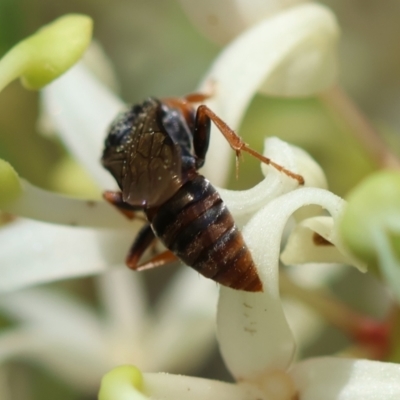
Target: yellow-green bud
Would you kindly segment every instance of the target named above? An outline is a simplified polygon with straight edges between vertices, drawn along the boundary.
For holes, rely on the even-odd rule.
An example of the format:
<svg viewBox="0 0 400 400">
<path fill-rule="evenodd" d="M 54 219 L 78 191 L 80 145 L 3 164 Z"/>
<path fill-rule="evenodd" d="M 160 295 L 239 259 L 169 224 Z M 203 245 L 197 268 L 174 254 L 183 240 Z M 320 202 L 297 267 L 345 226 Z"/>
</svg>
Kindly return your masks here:
<svg viewBox="0 0 400 400">
<path fill-rule="evenodd" d="M 13 80 L 20 77 L 24 86 L 29 89 L 38 90 L 62 74 L 80 59 L 90 42 L 92 34 L 92 19 L 88 16 L 76 14 L 71 14 L 59 18 L 53 22 L 43 27 L 34 34 L 20 42 L 9 51 L 0 61 L 0 90 Z"/>
<path fill-rule="evenodd" d="M 376 265 L 378 262 L 378 251 L 377 234 L 384 233 L 391 244 L 392 251 L 399 256 L 400 254 L 400 172 L 387 170 L 376 173 L 368 177 L 351 192 L 348 197 L 348 204 L 345 210 L 340 226 L 340 232 L 344 243 L 354 255 L 371 265 Z"/>
<path fill-rule="evenodd" d="M 146 399 L 148 398 L 141 393 L 143 386 L 143 377 L 141 371 L 136 367 L 128 365 L 124 365 L 113 369 L 102 378 L 98 399 L 101 400 L 128 400 L 126 399 L 139 400 Z"/>
</svg>

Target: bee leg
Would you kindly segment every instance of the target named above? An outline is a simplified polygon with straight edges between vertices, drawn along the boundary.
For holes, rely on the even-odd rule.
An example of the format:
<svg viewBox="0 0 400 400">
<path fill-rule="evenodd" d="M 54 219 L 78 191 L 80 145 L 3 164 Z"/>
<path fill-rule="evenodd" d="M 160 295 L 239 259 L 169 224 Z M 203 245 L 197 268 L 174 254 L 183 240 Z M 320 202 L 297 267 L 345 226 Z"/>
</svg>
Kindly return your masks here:
<svg viewBox="0 0 400 400">
<path fill-rule="evenodd" d="M 128 267 L 134 270 L 139 271 L 145 270 L 157 267 L 179 260 L 173 253 L 168 250 L 162 253 L 155 256 L 145 263 L 139 264 L 140 259 L 149 246 L 156 240 L 156 238 L 151 228 L 150 224 L 143 227 L 137 236 L 128 254 L 126 259 L 126 263 Z"/>
<path fill-rule="evenodd" d="M 139 265 L 136 269 L 137 271 L 141 271 L 150 269 L 158 267 L 165 265 L 170 264 L 179 260 L 179 258 L 173 254 L 170 250 L 167 250 L 157 255 L 145 263 Z"/>
<path fill-rule="evenodd" d="M 304 183 L 304 179 L 301 175 L 294 173 L 252 149 L 223 121 L 210 109 L 205 105 L 200 105 L 197 110 L 195 119 L 195 123 L 193 139 L 194 148 L 196 156 L 198 157 L 200 166 L 204 165 L 204 159 L 208 148 L 210 131 L 210 122 L 213 122 L 224 136 L 232 148 L 236 153 L 236 167 L 238 172 L 238 159 L 242 151 L 245 151 L 258 159 L 265 164 L 270 165 L 294 179 L 296 179 L 302 186 Z"/>
<path fill-rule="evenodd" d="M 138 211 L 142 208 L 137 208 L 123 201 L 121 192 L 107 191 L 106 190 L 103 194 L 103 198 L 108 202 L 114 206 L 129 219 L 140 218 L 142 218 L 140 216 L 136 215 L 134 211 Z"/>
</svg>

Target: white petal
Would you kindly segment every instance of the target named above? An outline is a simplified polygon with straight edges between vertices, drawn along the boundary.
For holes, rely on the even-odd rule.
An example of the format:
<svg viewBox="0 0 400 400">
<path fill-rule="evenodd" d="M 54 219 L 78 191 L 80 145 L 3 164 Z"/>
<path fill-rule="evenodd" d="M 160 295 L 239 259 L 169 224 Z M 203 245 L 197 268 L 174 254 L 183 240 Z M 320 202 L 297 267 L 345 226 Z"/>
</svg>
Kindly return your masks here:
<svg viewBox="0 0 400 400">
<path fill-rule="evenodd" d="M 100 160 L 108 126 L 124 106 L 122 102 L 91 75 L 81 62 L 44 89 L 42 97 L 44 110 L 48 115 L 64 143 L 79 162 L 88 170 L 99 185 L 103 188 L 111 189 L 116 187 L 115 182 L 100 164 Z"/>
<path fill-rule="evenodd" d="M 237 129 L 252 98 L 261 86 L 276 94 L 297 96 L 313 94 L 333 84 L 336 74 L 336 63 L 333 53 L 338 33 L 338 28 L 334 16 L 328 9 L 316 4 L 307 4 L 292 8 L 260 23 L 242 34 L 221 53 L 198 90 L 206 92 L 213 91 L 213 96 L 207 103 L 214 112 L 218 115 L 233 129 Z M 218 170 L 210 162 L 208 167 L 206 162 L 205 175 L 213 178 L 213 182 L 219 186 L 226 175 L 228 166 L 226 162 L 231 151 L 222 135 L 213 127 L 208 155 L 208 160 L 220 160 Z"/>
<path fill-rule="evenodd" d="M 148 321 L 146 315 L 148 311 L 147 296 L 144 285 L 143 278 L 143 274 L 133 271 L 124 266 L 124 267 L 108 271 L 100 275 L 97 279 L 97 286 L 99 289 L 99 296 L 105 311 L 105 320 L 108 326 L 108 331 L 116 337 L 121 336 L 128 337 L 131 344 L 137 342 L 145 327 Z"/>
<path fill-rule="evenodd" d="M 284 315 L 281 302 L 277 294 L 273 295 L 267 291 L 263 293 L 252 293 L 221 287 L 218 308 L 217 328 L 220 351 L 228 368 L 237 380 L 251 380 L 256 378 L 269 370 L 279 369 L 284 370 L 289 366 L 293 358 L 295 350 L 294 338 Z M 265 248 L 269 249 L 268 242 L 264 241 Z M 275 255 L 276 269 L 278 268 L 278 261 Z M 273 277 L 275 284 L 278 278 Z"/>
<path fill-rule="evenodd" d="M 218 336 L 222 354 L 228 367 L 236 378 L 254 378 L 269 369 L 286 369 L 291 362 L 294 351 L 294 340 L 285 318 L 279 296 L 278 281 L 278 274 L 280 246 L 281 239 L 286 222 L 293 212 L 303 206 L 311 204 L 318 204 L 327 209 L 336 220 L 343 207 L 344 201 L 326 190 L 314 188 L 302 188 L 281 196 L 271 201 L 252 218 L 243 230 L 243 236 L 251 252 L 264 288 L 264 293 L 248 293 L 241 291 L 236 291 L 226 288 L 221 288 L 221 292 L 218 313 Z"/>
<path fill-rule="evenodd" d="M 35 284 L 68 278 L 100 273 L 113 266 L 124 264 L 124 260 L 134 236 L 120 230 L 95 230 L 81 228 L 63 227 L 34 221 L 18 220 L 0 229 L 0 269 L 1 273 L 0 292 L 9 291 Z"/>
<path fill-rule="evenodd" d="M 292 169 L 293 167 L 304 178 L 305 182 L 304 186 L 312 187 L 316 187 L 324 189 L 328 188 L 327 180 L 324 172 L 318 163 L 306 152 L 302 149 L 293 145 L 289 145 L 293 153 L 291 160 L 295 160 L 295 167 L 288 165 L 288 164 L 284 166 L 289 169 L 293 172 Z M 276 156 L 269 156 L 275 161 L 276 158 L 280 164 L 282 162 L 275 157 Z M 262 163 L 262 170 L 266 169 L 268 166 Z M 275 138 L 276 141 L 280 139 Z M 268 138 L 264 141 L 267 142 Z M 270 169 L 274 167 L 269 167 Z"/>
<path fill-rule="evenodd" d="M 280 65 L 265 80 L 260 90 L 263 94 L 281 96 L 309 96 L 322 91 L 330 87 L 335 83 L 338 73 L 337 46 L 340 30 L 334 14 L 328 8 L 315 4 L 297 6 L 287 12 L 294 19 L 286 22 L 291 25 L 295 18 L 303 18 L 303 25 L 297 33 L 301 37 L 292 48 L 285 58 L 280 60 Z M 282 35 L 291 34 L 286 27 L 281 33 Z"/>
<path fill-rule="evenodd" d="M 309 288 L 321 288 L 321 286 L 331 284 L 336 282 L 348 272 L 348 266 L 341 264 L 320 264 L 311 263 L 307 264 L 303 264 L 300 268 L 296 265 L 289 265 L 286 269 L 288 274 L 294 282 L 302 286 Z"/>
<path fill-rule="evenodd" d="M 366 266 L 349 255 L 345 248 L 341 244 L 338 236 L 335 230 L 334 221 L 332 217 L 322 216 L 310 218 L 300 222 L 290 234 L 285 249 L 280 256 L 283 263 L 288 264 L 323 263 L 341 263 L 355 266 L 362 272 L 366 272 Z M 314 240 L 314 232 L 330 243 L 324 244 Z"/>
<path fill-rule="evenodd" d="M 112 367 L 102 322 L 88 306 L 67 295 L 54 290 L 46 289 L 31 289 L 0 296 L 0 309 L 2 314 L 19 323 L 17 328 L 6 331 L 0 332 L 0 360 L 14 359 L 16 358 L 38 362 L 74 386 L 78 386 L 86 390 L 93 389 L 103 373 Z"/>
<path fill-rule="evenodd" d="M 245 0 L 226 0 L 222 1 L 204 0 L 201 3 L 193 0 L 180 0 L 182 6 L 188 15 L 199 30 L 212 40 L 218 43 L 224 44 L 236 37 L 243 31 L 254 25 L 262 20 L 274 15 L 287 8 L 297 4 L 306 2 L 309 0 L 274 0 L 254 1 L 250 2 Z"/>
<path fill-rule="evenodd" d="M 277 272 L 275 262 L 275 258 L 279 257 L 280 243 L 284 227 L 287 221 L 292 214 L 301 207 L 314 204 L 319 205 L 328 211 L 336 222 L 342 213 L 345 202 L 341 198 L 326 190 L 315 188 L 301 188 L 276 198 L 269 203 L 252 218 L 243 231 L 248 245 L 251 251 L 266 289 L 274 295 L 278 295 L 277 290 Z"/>
<path fill-rule="evenodd" d="M 396 400 L 400 398 L 400 365 L 398 364 L 364 360 L 356 360 L 326 357 L 307 360 L 299 363 L 294 366 L 290 372 L 294 380 L 299 391 L 299 397 L 303 400 L 384 400 Z"/>
<path fill-rule="evenodd" d="M 74 325 L 74 334 L 71 338 L 79 338 L 79 341 L 86 340 L 90 344 L 90 337 L 97 340 L 102 336 L 102 325 L 99 320 L 94 311 L 83 303 L 75 299 L 69 295 L 60 293 L 54 290 L 41 288 L 32 288 L 0 296 L 0 310 L 11 318 L 15 320 L 33 325 L 39 325 L 45 329 L 67 332 Z"/>
<path fill-rule="evenodd" d="M 22 194 L 14 201 L 3 206 L 2 210 L 19 216 L 46 222 L 72 226 L 110 228 L 123 228 L 128 229 L 134 232 L 139 230 L 142 224 L 139 219 L 131 221 L 125 217 L 114 207 L 104 201 L 90 200 L 86 200 L 58 194 L 41 189 L 31 184 L 24 179 L 20 179 L 22 190 Z"/>
<path fill-rule="evenodd" d="M 35 327 L 21 327 L 5 331 L 0 331 L 0 364 L 10 360 L 27 360 L 31 362 L 38 363 L 52 373 L 72 386 L 88 392 L 93 392 L 97 386 L 102 375 L 112 366 L 108 364 L 107 359 L 104 355 L 101 346 L 77 346 L 75 342 L 70 340 L 66 337 L 58 337 L 49 332 L 44 331 Z M 72 332 L 69 328 L 68 332 Z"/>
<path fill-rule="evenodd" d="M 267 165 L 262 164 L 261 166 L 265 179 L 255 186 L 247 190 L 236 191 L 218 188 L 218 191 L 235 219 L 236 224 L 241 227 L 245 224 L 252 215 L 271 200 L 298 187 L 298 182 L 275 168 Z M 297 148 L 277 138 L 273 137 L 265 140 L 265 146 L 264 155 L 272 159 L 279 164 L 295 173 L 303 174 L 303 170 L 299 167 L 307 164 L 303 159 L 310 158 L 306 153 L 297 151 Z M 307 184 L 309 175 L 304 176 Z M 305 168 L 304 173 L 310 170 Z"/>
<path fill-rule="evenodd" d="M 62 378 L 67 380 L 71 379 L 72 384 L 92 387 L 103 373 L 112 367 L 111 360 L 107 353 L 108 349 L 102 324 L 93 311 L 83 304 L 65 294 L 61 294 L 55 291 L 42 289 L 32 289 L 24 291 L 0 296 L 0 310 L 13 320 L 21 322 L 20 327 L 0 335 L 0 353 L 3 359 L 8 358 L 27 358 L 39 362 L 53 372 L 59 373 Z"/>
<path fill-rule="evenodd" d="M 183 267 L 168 287 L 167 292 L 160 297 L 156 310 L 155 321 L 146 341 L 152 354 L 153 366 L 152 370 L 180 371 L 198 367 L 207 358 L 215 347 L 215 321 L 218 289 L 216 283 L 204 278 L 191 268 Z"/>
<path fill-rule="evenodd" d="M 165 374 L 147 374 L 143 374 L 144 380 L 143 392 L 147 394 L 151 400 L 208 400 L 258 400 L 264 398 L 258 389 L 254 386 L 245 384 L 232 384 L 216 381 L 185 376 Z"/>
</svg>

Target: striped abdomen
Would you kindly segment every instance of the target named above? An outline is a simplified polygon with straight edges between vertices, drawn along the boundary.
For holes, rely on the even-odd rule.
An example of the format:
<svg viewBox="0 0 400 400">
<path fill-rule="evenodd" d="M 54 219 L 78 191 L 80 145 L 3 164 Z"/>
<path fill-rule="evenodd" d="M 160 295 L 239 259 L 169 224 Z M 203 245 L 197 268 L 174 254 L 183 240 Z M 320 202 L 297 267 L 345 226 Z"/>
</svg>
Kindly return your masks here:
<svg viewBox="0 0 400 400">
<path fill-rule="evenodd" d="M 156 234 L 163 243 L 186 264 L 192 267 L 205 276 L 223 285 L 236 289 L 251 291 L 262 291 L 262 284 L 258 276 L 253 260 L 240 232 L 236 226 L 230 213 L 217 192 L 210 183 L 203 176 L 199 175 L 192 180 L 185 183 L 174 196 L 161 206 L 154 212 L 146 213 Z"/>
</svg>

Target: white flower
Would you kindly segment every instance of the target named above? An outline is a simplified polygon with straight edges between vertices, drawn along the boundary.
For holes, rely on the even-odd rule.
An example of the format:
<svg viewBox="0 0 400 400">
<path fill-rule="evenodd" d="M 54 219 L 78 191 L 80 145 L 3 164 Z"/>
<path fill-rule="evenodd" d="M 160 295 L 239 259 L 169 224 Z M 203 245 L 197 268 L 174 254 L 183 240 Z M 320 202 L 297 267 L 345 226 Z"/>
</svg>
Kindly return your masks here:
<svg viewBox="0 0 400 400">
<path fill-rule="evenodd" d="M 176 290 L 179 300 L 170 301 L 171 305 L 157 314 L 161 320 L 150 329 L 140 316 L 142 305 L 133 311 L 131 306 L 144 300 L 130 300 L 130 284 L 141 290 L 140 275 L 131 273 L 127 289 L 119 290 L 111 278 L 118 270 L 100 279 L 111 286 L 111 294 L 105 295 L 105 303 L 111 304 L 115 295 L 128 296 L 112 305 L 109 317 L 116 318 L 117 324 L 104 322 L 89 311 L 83 313 L 69 301 L 65 302 L 53 293 L 37 289 L 5 295 L 0 301 L 2 310 L 18 321 L 18 326 L 2 335 L 4 353 L 3 360 L 18 354 L 40 360 L 83 388 L 91 385 L 101 371 L 118 362 L 127 362 L 133 358 L 145 369 L 167 368 L 176 355 L 199 338 L 190 333 L 199 323 L 204 322 L 204 337 L 198 341 L 199 349 L 207 347 L 210 336 L 211 301 L 204 304 L 203 294 L 187 305 L 182 303 L 182 315 L 177 306 L 185 290 L 204 293 L 200 286 L 194 291 L 184 278 Z M 105 272 L 122 265 L 127 250 L 141 222 L 128 222 L 102 201 L 88 201 L 60 196 L 38 189 L 17 176 L 10 166 L 2 165 L 0 182 L 12 181 L 13 196 L 0 196 L 1 209 L 39 222 L 22 218 L 2 228 L 0 235 L 1 272 L 2 276 L 0 290 L 6 292 L 49 281 Z M 332 62 L 338 30 L 333 16 L 327 9 L 316 5 L 306 5 L 293 8 L 263 22 L 249 30 L 226 48 L 205 77 L 199 90 L 206 92 L 211 89 L 212 96 L 207 104 L 235 130 L 238 126 L 253 95 L 261 87 L 286 95 L 311 94 L 332 84 L 335 76 Z M 89 172 L 102 189 L 112 189 L 115 184 L 99 163 L 105 133 L 110 122 L 123 106 L 122 102 L 96 81 L 83 65 L 78 65 L 43 91 L 43 101 L 57 131 L 73 155 Z M 340 209 L 341 201 L 322 189 L 299 189 L 296 181 L 268 166 L 263 166 L 266 179 L 254 188 L 240 193 L 219 189 L 222 196 L 239 225 L 249 227 L 248 221 L 265 206 L 275 207 L 290 198 L 295 202 L 336 201 Z M 317 165 L 302 151 L 273 138 L 266 143 L 266 155 L 291 170 L 303 175 L 308 186 L 326 187 L 325 178 Z M 227 159 L 232 153 L 218 132 L 213 129 L 210 149 L 205 171 L 214 183 L 223 184 L 227 171 Z M 133 335 L 139 344 L 149 331 L 148 345 L 143 346 L 144 357 L 138 353 L 139 346 L 121 346 L 123 358 L 115 346 Z M 279 258 L 280 228 L 272 225 L 275 239 L 273 257 Z M 158 349 L 158 355 L 153 364 L 146 364 L 152 345 Z M 219 306 L 222 310 L 232 291 L 223 288 Z M 281 311 L 280 303 L 276 298 L 271 309 L 278 316 Z M 73 338 L 69 336 L 69 326 L 80 326 Z M 194 271 L 187 270 L 183 274 L 197 278 Z M 257 298 L 271 297 L 269 289 Z M 183 324 L 174 324 L 173 312 Z M 285 330 L 288 326 L 280 316 L 279 322 Z M 186 315 L 196 314 L 194 321 L 188 321 Z M 56 328 L 61 312 L 63 325 Z M 187 360 L 189 354 L 182 354 L 181 360 Z M 104 325 L 111 332 L 104 333 Z M 204 310 L 197 316 L 195 310 Z M 286 333 L 282 338 L 292 337 Z M 215 168 L 216 159 L 220 164 Z"/>
<path fill-rule="evenodd" d="M 334 230 L 328 234 L 334 238 L 338 221 L 343 211 L 343 200 L 325 190 L 316 188 L 301 188 L 282 195 L 272 200 L 253 216 L 243 229 L 243 234 L 255 261 L 264 289 L 264 293 L 250 293 L 221 287 L 218 307 L 217 330 L 221 353 L 228 368 L 238 383 L 230 384 L 209 380 L 163 374 L 140 374 L 130 367 L 119 367 L 104 377 L 100 393 L 99 400 L 162 399 L 191 399 L 290 400 L 296 399 L 309 400 L 398 399 L 400 395 L 400 365 L 374 361 L 326 357 L 315 358 L 293 363 L 296 345 L 284 314 L 278 288 L 280 240 L 289 216 L 299 208 L 311 204 L 318 204 L 330 212 L 334 222 Z"/>
<path fill-rule="evenodd" d="M 214 310 L 216 306 L 216 288 L 212 281 L 202 280 L 188 270 L 183 270 L 160 297 L 154 310 L 149 306 L 142 282 L 130 271 L 125 268 L 112 270 L 97 279 L 98 290 L 102 312 L 97 312 L 88 305 L 66 294 L 55 290 L 42 288 L 32 288 L 0 296 L 0 313 L 7 315 L 17 324 L 12 327 L 0 330 L 0 364 L 13 359 L 36 362 L 54 373 L 77 390 L 89 393 L 94 393 L 103 374 L 117 365 L 134 362 L 146 371 L 190 371 L 205 361 L 214 347 Z"/>
<path fill-rule="evenodd" d="M 274 0 L 254 1 L 250 3 L 244 0 L 222 0 L 217 2 L 210 0 L 205 0 L 201 3 L 191 0 L 179 0 L 182 6 L 194 24 L 208 37 L 212 40 L 218 43 L 225 44 L 253 25 L 282 12 L 291 7 L 304 3 L 311 2 L 308 0 Z"/>
<path fill-rule="evenodd" d="M 21 180 L 22 190 L 16 200 L 0 202 L 0 206 L 3 210 L 30 218 L 38 219 L 44 222 L 21 220 L 2 228 L 0 246 L 2 279 L 0 290 L 7 291 L 42 282 L 102 272 L 114 265 L 122 264 L 129 245 L 138 228 L 138 222 L 129 222 L 101 201 L 93 202 L 59 196 L 38 189 Z M 212 99 L 206 104 L 234 129 L 238 127 L 252 96 L 263 83 L 272 88 L 282 78 L 278 72 L 292 64 L 300 83 L 303 89 L 312 92 L 334 82 L 330 61 L 334 55 L 334 45 L 337 35 L 337 27 L 333 16 L 326 8 L 311 4 L 295 7 L 276 16 L 249 30 L 224 50 L 200 85 L 200 91 L 212 90 Z M 45 107 L 62 139 L 75 157 L 89 172 L 102 189 L 112 189 L 116 185 L 99 163 L 105 133 L 110 122 L 124 104 L 104 87 L 81 65 L 77 65 L 43 91 Z M 232 154 L 222 135 L 213 128 L 210 147 L 204 172 L 214 184 L 223 184 L 228 168 L 227 160 Z M 305 68 L 297 69 L 305 47 L 319 56 L 312 58 Z M 297 84 L 286 87 L 283 93 L 297 95 L 300 88 Z M 4 180 L 13 173 L 7 170 L 0 179 Z M 21 248 L 21 238 L 25 238 L 22 251 L 15 251 Z M 212 167 L 217 159 L 219 163 L 218 168 Z M 321 47 L 321 40 L 329 45 Z"/>
</svg>

